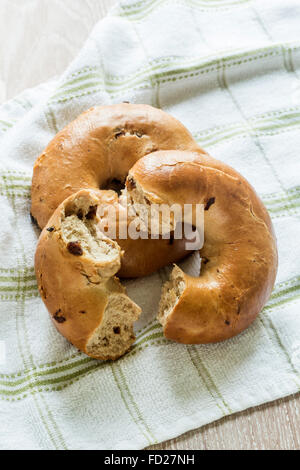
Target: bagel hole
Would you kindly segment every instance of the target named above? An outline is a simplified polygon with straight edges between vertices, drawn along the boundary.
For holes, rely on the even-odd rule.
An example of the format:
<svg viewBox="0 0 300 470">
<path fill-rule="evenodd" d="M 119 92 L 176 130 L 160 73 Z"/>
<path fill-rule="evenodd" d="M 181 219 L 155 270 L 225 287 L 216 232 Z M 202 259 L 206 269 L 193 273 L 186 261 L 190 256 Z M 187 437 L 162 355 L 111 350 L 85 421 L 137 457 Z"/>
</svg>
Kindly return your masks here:
<svg viewBox="0 0 300 470">
<path fill-rule="evenodd" d="M 112 190 L 114 191 L 120 196 L 122 192 L 125 188 L 125 179 L 122 180 L 117 178 L 113 178 L 106 183 L 103 188 L 101 188 L 99 189 Z"/>
</svg>

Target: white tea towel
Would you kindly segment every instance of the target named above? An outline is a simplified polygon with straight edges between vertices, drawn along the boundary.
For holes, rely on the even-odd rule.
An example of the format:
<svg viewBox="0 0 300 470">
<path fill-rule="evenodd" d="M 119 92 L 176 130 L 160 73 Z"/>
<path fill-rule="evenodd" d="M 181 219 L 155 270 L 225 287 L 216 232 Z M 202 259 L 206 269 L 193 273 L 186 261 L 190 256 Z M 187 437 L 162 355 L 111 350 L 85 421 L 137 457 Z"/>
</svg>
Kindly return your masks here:
<svg viewBox="0 0 300 470">
<path fill-rule="evenodd" d="M 298 0 L 129 0 L 120 2 L 110 15 L 95 27 L 81 52 L 62 77 L 23 94 L 0 107 L 0 298 L 0 447 L 30 449 L 137 449 L 168 439 L 232 413 L 297 392 L 300 385 L 300 244 L 300 37 L 300 4 Z M 184 123 L 202 146 L 214 156 L 232 165 L 252 183 L 270 211 L 278 240 L 279 268 L 275 289 L 267 305 L 252 326 L 239 336 L 220 344 L 201 346 L 184 346 L 164 340 L 160 326 L 155 319 L 162 280 L 166 277 L 166 268 L 148 278 L 126 282 L 130 296 L 143 307 L 143 314 L 137 325 L 137 340 L 131 352 L 115 363 L 97 362 L 80 353 L 57 333 L 38 294 L 33 267 L 33 258 L 39 232 L 30 221 L 30 183 L 34 161 L 53 136 L 80 113 L 93 105 L 115 103 L 123 101 L 153 104 L 172 114 Z M 199 257 L 194 255 L 184 262 L 185 269 L 192 274 L 199 270 Z"/>
</svg>

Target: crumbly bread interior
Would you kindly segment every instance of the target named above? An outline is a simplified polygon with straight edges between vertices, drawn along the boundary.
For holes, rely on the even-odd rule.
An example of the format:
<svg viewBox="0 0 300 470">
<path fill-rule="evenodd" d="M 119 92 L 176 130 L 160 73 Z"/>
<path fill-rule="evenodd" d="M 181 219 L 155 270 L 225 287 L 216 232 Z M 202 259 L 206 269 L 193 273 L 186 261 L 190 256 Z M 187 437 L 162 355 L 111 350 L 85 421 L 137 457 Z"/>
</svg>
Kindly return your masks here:
<svg viewBox="0 0 300 470">
<path fill-rule="evenodd" d="M 176 227 L 176 220 L 173 213 L 161 211 L 153 224 L 153 211 L 151 211 L 151 203 L 152 203 L 144 193 L 142 188 L 133 178 L 129 176 L 129 180 L 127 186 L 127 193 L 123 194 L 127 196 L 127 202 L 129 209 L 135 213 L 136 217 L 139 217 L 151 233 L 162 234 L 170 233 Z M 173 269 L 169 280 L 163 285 L 161 295 L 157 320 L 164 326 L 168 316 L 172 311 L 179 299 L 185 287 L 184 275 L 180 268 L 175 265 Z"/>
<path fill-rule="evenodd" d="M 160 301 L 158 314 L 157 318 L 160 323 L 164 326 L 168 316 L 170 314 L 177 303 L 181 295 L 185 288 L 185 283 L 183 273 L 179 267 L 175 265 L 173 269 L 169 280 L 163 285 L 162 290 Z"/>
<path fill-rule="evenodd" d="M 121 250 L 118 244 L 105 236 L 103 232 L 99 229 L 98 220 L 96 216 L 97 205 L 93 205 L 91 200 L 81 197 L 72 201 L 69 207 L 65 208 L 65 213 L 62 217 L 61 224 L 61 230 L 62 238 L 66 245 L 72 250 L 78 251 L 87 258 L 96 263 L 99 268 L 99 275 L 104 278 L 112 276 L 119 270 L 121 262 Z"/>
<path fill-rule="evenodd" d="M 153 234 L 158 235 L 167 234 L 173 231 L 176 225 L 173 212 L 169 212 L 169 207 L 153 195 L 149 195 L 145 194 L 141 186 L 131 177 L 127 186 L 127 191 L 123 193 L 127 196 L 127 199 L 129 214 L 139 218 L 141 229 L 152 233 Z"/>
<path fill-rule="evenodd" d="M 96 228 L 91 221 L 84 220 L 80 220 L 77 215 L 70 215 L 64 219 L 61 225 L 62 232 L 65 243 L 80 241 L 80 244 L 85 254 L 95 259 L 96 262 L 111 261 L 118 256 L 118 251 L 110 241 L 99 231 Z"/>
<path fill-rule="evenodd" d="M 61 235 L 68 249 L 72 254 L 85 257 L 85 261 L 91 262 L 97 270 L 99 277 L 96 282 L 107 297 L 107 302 L 101 322 L 92 334 L 86 345 L 86 353 L 95 358 L 105 360 L 116 359 L 126 353 L 131 346 L 135 339 L 133 331 L 133 322 L 139 318 L 141 310 L 125 293 L 125 289 L 119 284 L 117 279 L 113 277 L 120 268 L 121 260 L 121 250 L 118 244 L 106 236 L 99 228 L 99 220 L 97 216 L 97 201 L 90 197 L 81 195 L 70 202 L 65 209 L 61 219 Z"/>
<path fill-rule="evenodd" d="M 133 324 L 139 317 L 141 309 L 124 294 L 112 294 L 109 298 L 103 317 L 101 324 L 95 331 L 87 343 L 87 353 L 98 359 L 115 359 L 126 353 L 136 338 L 133 332 Z"/>
</svg>

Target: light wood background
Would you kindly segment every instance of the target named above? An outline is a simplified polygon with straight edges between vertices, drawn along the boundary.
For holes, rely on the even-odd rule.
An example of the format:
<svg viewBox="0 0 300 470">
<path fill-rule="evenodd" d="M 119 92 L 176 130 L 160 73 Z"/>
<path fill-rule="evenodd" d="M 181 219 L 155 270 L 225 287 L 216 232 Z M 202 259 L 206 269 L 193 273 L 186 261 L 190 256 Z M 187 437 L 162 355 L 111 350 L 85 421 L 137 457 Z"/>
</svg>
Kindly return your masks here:
<svg viewBox="0 0 300 470">
<path fill-rule="evenodd" d="M 104 16 L 116 0 L 0 0 L 0 102 L 10 98 L 26 88 L 34 86 L 62 72 L 83 44 L 93 25 Z M 190 432 L 171 441 L 152 447 L 152 449 L 244 449 L 288 449 L 293 450 L 300 449 L 300 393 L 298 395 L 284 399 L 237 414 Z"/>
</svg>

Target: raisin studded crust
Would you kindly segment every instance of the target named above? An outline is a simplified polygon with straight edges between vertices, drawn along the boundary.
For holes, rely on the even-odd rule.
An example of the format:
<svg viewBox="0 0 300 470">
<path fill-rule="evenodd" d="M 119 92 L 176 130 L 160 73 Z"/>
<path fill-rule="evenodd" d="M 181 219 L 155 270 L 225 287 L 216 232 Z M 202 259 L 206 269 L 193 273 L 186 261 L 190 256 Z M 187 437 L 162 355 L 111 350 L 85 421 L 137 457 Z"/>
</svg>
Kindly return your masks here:
<svg viewBox="0 0 300 470">
<path fill-rule="evenodd" d="M 97 359 L 115 360 L 129 350 L 135 339 L 133 331 L 133 322 L 139 318 L 141 310 L 126 294 L 125 289 L 115 276 L 121 265 L 121 249 L 117 243 L 107 238 L 98 228 L 97 207 L 99 203 L 99 193 L 89 190 L 81 190 L 65 200 L 56 210 L 41 233 L 35 256 L 35 268 L 39 291 L 57 329 L 75 346 L 88 355 Z"/>
<path fill-rule="evenodd" d="M 166 151 L 153 153 L 139 160 L 129 172 L 127 188 L 129 206 L 135 207 L 137 213 L 145 225 L 150 217 L 151 203 L 172 204 L 192 204 L 196 211 L 196 204 L 202 204 L 204 208 L 204 245 L 200 252 L 202 267 L 199 277 L 188 276 L 178 266 L 174 267 L 170 279 L 163 287 L 158 317 L 164 329 L 164 334 L 168 339 L 187 344 L 207 343 L 222 341 L 238 334 L 250 325 L 261 310 L 268 299 L 275 281 L 277 269 L 277 252 L 276 241 L 271 221 L 268 212 L 250 184 L 234 169 L 202 152 Z M 169 229 L 162 223 L 158 230 L 163 231 Z M 196 213 L 193 211 L 193 223 L 196 224 Z"/>
</svg>

